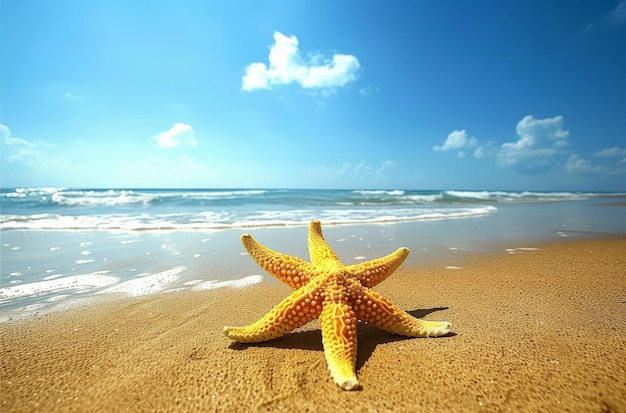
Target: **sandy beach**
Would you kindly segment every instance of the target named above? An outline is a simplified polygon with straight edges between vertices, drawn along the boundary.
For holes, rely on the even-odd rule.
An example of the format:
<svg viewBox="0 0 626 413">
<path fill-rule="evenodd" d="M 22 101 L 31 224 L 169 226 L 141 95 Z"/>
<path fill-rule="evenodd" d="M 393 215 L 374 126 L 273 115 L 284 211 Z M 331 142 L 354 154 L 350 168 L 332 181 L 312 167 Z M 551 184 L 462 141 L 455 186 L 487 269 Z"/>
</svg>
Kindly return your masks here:
<svg viewBox="0 0 626 413">
<path fill-rule="evenodd" d="M 453 334 L 440 338 L 405 338 L 359 324 L 357 373 L 363 389 L 355 392 L 342 391 L 332 382 L 324 358 L 318 321 L 275 341 L 252 345 L 235 344 L 222 335 L 223 325 L 244 325 L 255 321 L 290 292 L 288 287 L 274 284 L 201 292 L 183 291 L 122 300 L 112 299 L 94 305 L 1 325 L 1 407 L 2 412 L 27 411 L 364 411 L 527 411 L 626 412 L 626 239 L 599 240 L 566 240 L 542 246 L 540 250 L 518 250 L 496 254 L 465 254 L 457 268 L 404 266 L 375 289 L 416 317 L 454 322 Z"/>
</svg>

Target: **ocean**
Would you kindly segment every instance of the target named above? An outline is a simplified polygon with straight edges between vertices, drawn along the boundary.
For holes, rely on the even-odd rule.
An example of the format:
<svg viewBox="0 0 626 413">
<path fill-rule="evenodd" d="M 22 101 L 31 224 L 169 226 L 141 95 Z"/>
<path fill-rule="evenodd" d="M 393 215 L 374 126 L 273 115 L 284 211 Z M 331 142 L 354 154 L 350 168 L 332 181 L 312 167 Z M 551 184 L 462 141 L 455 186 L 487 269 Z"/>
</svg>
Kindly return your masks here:
<svg viewBox="0 0 626 413">
<path fill-rule="evenodd" d="M 11 188 L 0 190 L 1 267 L 0 272 L 0 322 L 85 304 L 104 296 L 136 296 L 187 289 L 197 290 L 244 286 L 273 280 L 256 266 L 238 241 L 242 233 L 249 232 L 271 248 L 307 259 L 306 238 L 307 224 L 314 219 L 321 220 L 326 238 L 346 264 L 386 255 L 402 245 L 413 250 L 406 265 L 442 265 L 451 269 L 457 268 L 463 254 L 476 252 L 521 253 L 544 242 L 573 237 L 597 237 L 626 233 L 626 209 L 623 205 L 626 193 L 498 191 L 407 190 L 187 189 L 115 189 Z"/>
</svg>

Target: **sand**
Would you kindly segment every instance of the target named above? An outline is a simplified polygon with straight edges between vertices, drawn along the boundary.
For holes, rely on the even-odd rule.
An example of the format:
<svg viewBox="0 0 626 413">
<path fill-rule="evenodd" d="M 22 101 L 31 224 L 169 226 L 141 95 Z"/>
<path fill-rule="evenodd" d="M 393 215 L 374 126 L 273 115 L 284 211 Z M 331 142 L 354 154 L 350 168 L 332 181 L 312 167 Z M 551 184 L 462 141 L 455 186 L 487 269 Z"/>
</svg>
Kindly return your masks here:
<svg viewBox="0 0 626 413">
<path fill-rule="evenodd" d="M 343 411 L 366 412 L 405 411 L 626 412 L 626 239 L 565 241 L 532 249 L 487 256 L 467 255 L 457 268 L 402 268 L 375 289 L 417 317 L 454 322 L 454 334 L 440 338 L 406 338 L 388 334 L 367 325 L 359 325 L 357 373 L 363 389 L 355 392 L 341 391 L 330 379 L 323 353 L 318 322 L 277 340 L 255 345 L 232 344 L 221 332 L 224 325 L 243 325 L 254 321 L 290 292 L 282 285 L 259 285 L 246 288 L 196 292 L 187 291 L 110 301 L 18 322 L 1 324 L 1 411 L 165 411 Z"/>
</svg>

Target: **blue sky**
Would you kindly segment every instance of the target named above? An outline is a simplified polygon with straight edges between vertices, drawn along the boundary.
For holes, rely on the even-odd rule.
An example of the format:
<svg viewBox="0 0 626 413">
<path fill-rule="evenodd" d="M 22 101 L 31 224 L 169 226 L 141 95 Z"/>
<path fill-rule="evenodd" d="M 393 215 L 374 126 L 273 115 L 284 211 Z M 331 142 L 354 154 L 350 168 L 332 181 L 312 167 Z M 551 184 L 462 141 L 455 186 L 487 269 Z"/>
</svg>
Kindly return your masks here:
<svg viewBox="0 0 626 413">
<path fill-rule="evenodd" d="M 402 2 L 322 1 L 272 2 L 3 0 L 1 11 L 1 186 L 126 187 L 262 187 L 553 190 L 626 191 L 626 1 L 558 1 Z"/>
</svg>

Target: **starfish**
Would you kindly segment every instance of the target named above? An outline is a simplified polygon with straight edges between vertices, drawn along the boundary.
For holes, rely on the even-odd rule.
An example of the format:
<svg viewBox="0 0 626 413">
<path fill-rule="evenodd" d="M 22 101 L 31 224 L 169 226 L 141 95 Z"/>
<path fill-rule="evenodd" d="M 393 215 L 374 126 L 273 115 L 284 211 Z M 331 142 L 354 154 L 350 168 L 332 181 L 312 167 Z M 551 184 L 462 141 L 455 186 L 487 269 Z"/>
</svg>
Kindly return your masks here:
<svg viewBox="0 0 626 413">
<path fill-rule="evenodd" d="M 315 319 L 320 318 L 324 352 L 331 376 L 336 384 L 346 391 L 361 388 L 355 373 L 357 341 L 356 330 L 358 321 L 370 324 L 388 332 L 413 337 L 433 337 L 447 335 L 452 329 L 452 323 L 420 320 L 408 314 L 371 288 L 387 278 L 400 266 L 409 254 L 409 248 L 400 248 L 387 256 L 355 265 L 344 265 L 323 237 L 321 223 L 316 220 L 310 223 L 308 235 L 308 245 L 311 262 L 271 250 L 258 242 L 249 234 L 242 234 L 241 239 L 246 249 L 255 261 L 266 271 L 295 290 L 258 321 L 245 327 L 224 327 L 223 332 L 230 339 L 243 343 L 261 342 L 277 338 Z"/>
</svg>

